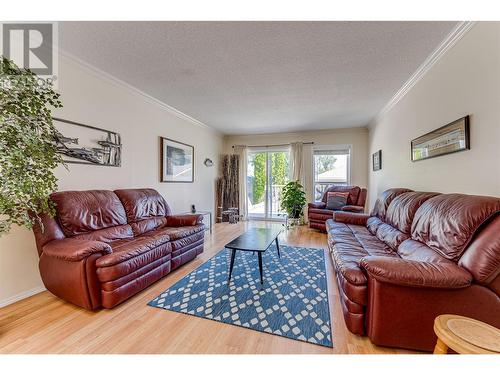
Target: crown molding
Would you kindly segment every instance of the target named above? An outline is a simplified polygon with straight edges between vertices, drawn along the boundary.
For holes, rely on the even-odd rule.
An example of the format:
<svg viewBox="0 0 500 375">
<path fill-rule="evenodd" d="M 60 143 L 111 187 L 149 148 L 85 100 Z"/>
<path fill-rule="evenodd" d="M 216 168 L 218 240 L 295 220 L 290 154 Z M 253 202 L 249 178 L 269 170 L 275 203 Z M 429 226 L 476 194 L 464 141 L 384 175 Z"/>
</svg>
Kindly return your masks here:
<svg viewBox="0 0 500 375">
<path fill-rule="evenodd" d="M 432 53 L 427 58 L 404 84 L 388 102 L 368 124 L 368 128 L 371 128 L 401 100 L 425 75 L 441 58 L 449 50 L 474 26 L 476 22 L 470 21 L 464 21 L 458 23 L 454 28 Z"/>
<path fill-rule="evenodd" d="M 103 78 L 118 87 L 126 89 L 139 96 L 140 96 L 147 101 L 158 106 L 179 118 L 198 126 L 209 130 L 222 137 L 223 133 L 216 129 L 196 119 L 152 96 L 116 77 L 111 74 L 106 72 L 66 51 L 59 49 L 59 55 L 73 62 L 96 75 Z"/>
</svg>

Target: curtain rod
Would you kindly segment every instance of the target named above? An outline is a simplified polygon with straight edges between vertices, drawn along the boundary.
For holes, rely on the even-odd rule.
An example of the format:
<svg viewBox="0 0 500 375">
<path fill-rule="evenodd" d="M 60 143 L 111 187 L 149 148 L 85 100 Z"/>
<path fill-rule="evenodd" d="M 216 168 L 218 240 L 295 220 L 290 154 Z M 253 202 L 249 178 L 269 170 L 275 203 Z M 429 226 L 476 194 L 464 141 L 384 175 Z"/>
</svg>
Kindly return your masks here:
<svg viewBox="0 0 500 375">
<path fill-rule="evenodd" d="M 250 145 L 252 146 L 246 145 L 233 145 L 232 148 L 233 148 L 236 146 L 255 147 L 273 147 L 288 146 L 292 144 L 288 143 L 284 143 L 286 144 L 282 144 L 264 145 Z M 304 145 L 314 144 L 314 142 L 302 142 L 303 146 Z"/>
</svg>

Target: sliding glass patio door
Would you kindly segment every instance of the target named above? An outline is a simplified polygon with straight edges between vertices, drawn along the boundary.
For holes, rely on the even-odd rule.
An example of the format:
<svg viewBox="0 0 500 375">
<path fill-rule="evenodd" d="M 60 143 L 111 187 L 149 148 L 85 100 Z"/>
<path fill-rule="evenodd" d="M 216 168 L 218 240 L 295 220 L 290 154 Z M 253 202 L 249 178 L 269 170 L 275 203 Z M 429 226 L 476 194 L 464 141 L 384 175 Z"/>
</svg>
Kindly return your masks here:
<svg viewBox="0 0 500 375">
<path fill-rule="evenodd" d="M 281 149 L 255 149 L 249 150 L 247 170 L 247 188 L 248 214 L 249 218 L 258 219 L 280 219 L 279 214 L 283 213 L 281 206 L 281 197 L 283 186 L 289 181 L 290 169 L 289 150 L 285 148 Z"/>
</svg>

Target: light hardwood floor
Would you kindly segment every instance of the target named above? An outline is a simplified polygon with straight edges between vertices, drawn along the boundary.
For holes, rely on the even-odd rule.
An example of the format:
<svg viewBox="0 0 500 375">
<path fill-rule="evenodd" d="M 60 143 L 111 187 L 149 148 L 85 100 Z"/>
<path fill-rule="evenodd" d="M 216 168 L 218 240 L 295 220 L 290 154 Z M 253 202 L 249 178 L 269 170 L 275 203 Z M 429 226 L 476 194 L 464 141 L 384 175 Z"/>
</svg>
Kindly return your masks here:
<svg viewBox="0 0 500 375">
<path fill-rule="evenodd" d="M 245 231 L 248 226 L 260 226 L 279 225 L 263 222 L 249 222 L 234 224 L 216 224 L 212 235 L 207 234 L 205 252 L 197 258 L 112 310 L 86 311 L 63 301 L 46 291 L 1 309 L 0 314 L 0 353 L 224 353 L 228 354 L 235 353 L 308 353 L 312 354 L 345 353 L 411 353 L 407 351 L 374 346 L 367 338 L 351 334 L 346 328 L 338 298 L 338 291 L 332 268 L 331 257 L 327 256 L 328 287 L 332 328 L 333 349 L 323 347 L 230 325 L 147 306 L 149 301 L 218 252 L 229 241 Z M 285 231 L 280 236 L 280 242 L 292 245 L 327 249 L 326 235 L 309 229 L 304 226 Z"/>
</svg>

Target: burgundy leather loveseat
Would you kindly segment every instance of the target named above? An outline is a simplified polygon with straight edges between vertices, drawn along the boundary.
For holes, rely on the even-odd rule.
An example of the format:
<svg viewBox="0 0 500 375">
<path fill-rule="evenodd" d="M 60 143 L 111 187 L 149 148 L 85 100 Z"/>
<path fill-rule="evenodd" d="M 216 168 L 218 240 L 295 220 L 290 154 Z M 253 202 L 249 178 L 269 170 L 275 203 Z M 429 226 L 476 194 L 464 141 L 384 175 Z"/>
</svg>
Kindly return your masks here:
<svg viewBox="0 0 500 375">
<path fill-rule="evenodd" d="M 347 205 L 340 210 L 345 211 L 361 213 L 364 212 L 367 190 L 356 186 L 333 185 L 324 191 L 321 202 L 311 203 L 308 204 L 308 215 L 309 227 L 315 229 L 325 232 L 326 228 L 325 222 L 333 217 L 334 211 L 326 208 L 327 198 L 327 192 L 348 192 Z"/>
<path fill-rule="evenodd" d="M 147 287 L 181 265 L 191 260 L 203 251 L 204 241 L 204 228 L 201 215 L 171 215 L 170 208 L 162 196 L 153 189 L 130 189 L 111 191 L 102 190 L 57 192 L 51 195 L 51 199 L 56 203 L 57 214 L 55 218 L 43 217 L 43 229 L 38 225 L 34 227 L 35 238 L 39 256 L 39 267 L 42 279 L 47 289 L 60 298 L 87 309 L 92 310 L 100 307 L 111 308 Z"/>
<path fill-rule="evenodd" d="M 327 221 L 328 241 L 336 272 L 345 322 L 351 332 L 361 335 L 368 335 L 373 343 L 380 345 L 432 351 L 436 341 L 433 329 L 433 321 L 439 314 L 455 314 L 467 316 L 500 328 L 500 199 L 494 197 L 416 192 L 405 189 L 391 189 L 381 193 L 370 215 L 341 212 L 335 213 L 334 218 Z"/>
</svg>

